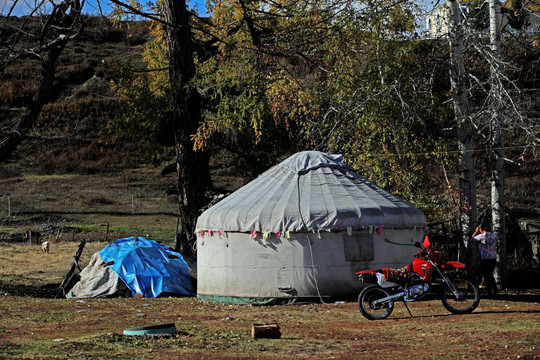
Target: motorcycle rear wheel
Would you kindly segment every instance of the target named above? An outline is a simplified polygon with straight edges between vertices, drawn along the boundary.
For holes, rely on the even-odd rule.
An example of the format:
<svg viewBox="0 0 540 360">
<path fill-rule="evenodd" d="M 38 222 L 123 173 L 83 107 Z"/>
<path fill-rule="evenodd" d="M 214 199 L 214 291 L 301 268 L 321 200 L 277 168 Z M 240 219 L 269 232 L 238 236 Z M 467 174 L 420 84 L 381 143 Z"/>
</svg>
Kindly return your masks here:
<svg viewBox="0 0 540 360">
<path fill-rule="evenodd" d="M 479 291 L 477 287 L 469 281 L 465 279 L 456 278 L 456 279 L 451 280 L 462 295 L 458 299 L 447 286 L 444 287 L 442 297 L 443 306 L 449 311 L 454 314 L 465 314 L 470 313 L 476 309 L 479 303 L 480 299 Z"/>
<path fill-rule="evenodd" d="M 393 312 L 394 306 L 394 300 L 389 300 L 381 304 L 375 305 L 373 303 L 374 301 L 390 296 L 390 293 L 386 290 L 376 285 L 372 285 L 365 288 L 360 292 L 358 299 L 359 309 L 363 316 L 370 320 L 381 320 L 386 318 Z"/>
</svg>

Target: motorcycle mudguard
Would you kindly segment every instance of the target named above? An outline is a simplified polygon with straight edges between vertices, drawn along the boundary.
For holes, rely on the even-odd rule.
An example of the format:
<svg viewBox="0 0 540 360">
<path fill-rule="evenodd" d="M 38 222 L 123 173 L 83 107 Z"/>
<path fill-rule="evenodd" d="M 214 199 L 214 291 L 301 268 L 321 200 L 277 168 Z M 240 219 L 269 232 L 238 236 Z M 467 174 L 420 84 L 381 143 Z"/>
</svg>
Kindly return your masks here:
<svg viewBox="0 0 540 360">
<path fill-rule="evenodd" d="M 466 265 L 462 263 L 454 261 L 448 261 L 443 264 L 444 269 L 445 268 L 465 269 Z"/>
<path fill-rule="evenodd" d="M 376 278 L 377 271 L 373 270 L 365 270 L 363 271 L 359 271 L 355 273 L 358 276 L 359 280 L 365 283 L 377 283 L 377 276 Z"/>
<path fill-rule="evenodd" d="M 376 275 L 377 273 L 377 271 L 375 270 L 362 270 L 364 271 L 359 271 L 354 274 L 358 275 Z"/>
</svg>

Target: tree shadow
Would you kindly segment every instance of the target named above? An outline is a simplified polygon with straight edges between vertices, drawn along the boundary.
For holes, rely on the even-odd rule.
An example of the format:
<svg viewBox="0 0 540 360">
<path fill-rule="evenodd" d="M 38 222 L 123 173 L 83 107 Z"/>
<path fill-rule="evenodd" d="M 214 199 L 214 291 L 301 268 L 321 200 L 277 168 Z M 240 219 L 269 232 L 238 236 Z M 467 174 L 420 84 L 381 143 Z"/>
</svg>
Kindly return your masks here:
<svg viewBox="0 0 540 360">
<path fill-rule="evenodd" d="M 38 298 L 54 298 L 59 290 L 59 283 L 52 284 L 38 285 L 29 285 L 17 283 L 13 283 L 2 281 L 0 279 L 0 295 L 7 296 L 26 296 Z"/>
<path fill-rule="evenodd" d="M 481 300 L 505 301 L 522 302 L 540 302 L 540 290 L 535 290 L 534 292 L 528 293 L 508 293 L 500 294 L 497 296 L 490 298 L 481 298 Z"/>
<path fill-rule="evenodd" d="M 445 314 L 425 315 L 415 315 L 414 312 L 412 316 L 407 316 L 393 317 L 389 320 L 398 320 L 413 319 L 436 318 L 440 318 L 458 316 L 482 315 L 497 314 L 539 314 L 540 310 L 508 310 L 502 309 L 499 311 L 495 310 L 485 311 L 475 311 L 469 314 L 453 314 L 449 313 Z"/>
</svg>

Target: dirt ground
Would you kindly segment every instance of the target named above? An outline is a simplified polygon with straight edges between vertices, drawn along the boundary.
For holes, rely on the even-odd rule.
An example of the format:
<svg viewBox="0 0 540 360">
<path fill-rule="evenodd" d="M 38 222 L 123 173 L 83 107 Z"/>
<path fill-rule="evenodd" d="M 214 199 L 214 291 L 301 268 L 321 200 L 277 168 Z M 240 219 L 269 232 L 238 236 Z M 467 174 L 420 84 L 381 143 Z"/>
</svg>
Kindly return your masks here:
<svg viewBox="0 0 540 360">
<path fill-rule="evenodd" d="M 540 294 L 539 290 L 503 291 L 498 299 L 482 299 L 476 311 L 469 315 L 450 315 L 438 300 L 408 303 L 413 316 L 409 316 L 404 303 L 397 303 L 394 313 L 386 320 L 370 321 L 362 317 L 355 302 L 337 303 L 300 304 L 284 306 L 260 306 L 205 303 L 196 298 L 120 299 L 51 299 L 66 272 L 77 243 L 55 243 L 50 254 L 41 254 L 38 246 L 0 243 L 0 358 L 5 359 L 202 359 L 396 359 L 540 359 Z M 172 335 L 146 336 L 130 336 L 122 334 L 125 328 L 174 322 L 178 332 Z M 278 339 L 251 339 L 251 324 L 278 322 L 282 336 Z M 89 243 L 89 252 L 104 247 L 104 243 Z"/>
</svg>

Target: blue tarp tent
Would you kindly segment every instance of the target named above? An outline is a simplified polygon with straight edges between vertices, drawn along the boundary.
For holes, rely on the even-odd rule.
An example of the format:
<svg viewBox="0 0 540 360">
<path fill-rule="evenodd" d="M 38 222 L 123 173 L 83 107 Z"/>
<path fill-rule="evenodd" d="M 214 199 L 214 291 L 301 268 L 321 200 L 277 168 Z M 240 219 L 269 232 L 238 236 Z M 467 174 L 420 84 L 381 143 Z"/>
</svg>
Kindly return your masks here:
<svg viewBox="0 0 540 360">
<path fill-rule="evenodd" d="M 131 291 L 133 295 L 138 294 L 149 298 L 153 298 L 164 292 L 191 296 L 195 295 L 191 282 L 188 265 L 180 253 L 174 252 L 168 247 L 142 237 L 130 237 L 117 240 L 98 252 L 104 263 L 114 262 L 109 266 Z"/>
<path fill-rule="evenodd" d="M 80 279 L 66 295 L 67 298 L 84 298 L 124 296 L 128 289 L 133 297 L 137 295 L 153 299 L 163 293 L 190 296 L 195 296 L 190 276 L 190 268 L 180 253 L 175 252 L 157 242 L 140 237 L 130 237 L 117 240 L 93 255 L 89 263 L 80 273 Z"/>
</svg>

